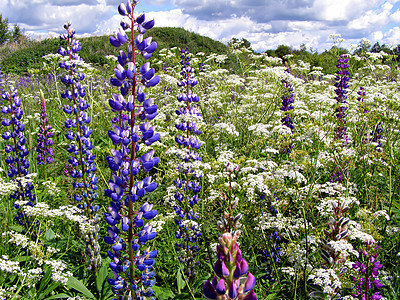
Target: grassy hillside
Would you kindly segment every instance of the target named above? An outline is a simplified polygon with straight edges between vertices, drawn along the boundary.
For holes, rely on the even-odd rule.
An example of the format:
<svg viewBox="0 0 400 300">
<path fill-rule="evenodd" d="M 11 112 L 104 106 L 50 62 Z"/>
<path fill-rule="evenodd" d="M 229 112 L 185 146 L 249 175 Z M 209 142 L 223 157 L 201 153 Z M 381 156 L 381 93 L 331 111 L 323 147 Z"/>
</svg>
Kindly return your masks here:
<svg viewBox="0 0 400 300">
<path fill-rule="evenodd" d="M 39 41 L 28 41 L 24 44 L 17 47 L 6 46 L 0 49 L 0 61 L 3 73 L 25 73 L 30 68 L 40 68 L 43 61 L 42 56 L 52 53 L 56 53 L 62 42 L 56 38 Z M 154 37 L 158 44 L 158 49 L 175 47 L 182 48 L 189 47 L 192 53 L 203 52 L 207 54 L 212 52 L 225 53 L 227 50 L 227 46 L 219 42 L 186 30 L 182 28 L 174 28 L 161 27 L 157 28 L 153 28 L 148 34 Z M 102 65 L 107 62 L 105 56 L 116 53 L 115 48 L 108 43 L 109 36 L 94 36 L 96 37 L 79 38 L 82 44 L 81 57 L 87 62 Z"/>
</svg>

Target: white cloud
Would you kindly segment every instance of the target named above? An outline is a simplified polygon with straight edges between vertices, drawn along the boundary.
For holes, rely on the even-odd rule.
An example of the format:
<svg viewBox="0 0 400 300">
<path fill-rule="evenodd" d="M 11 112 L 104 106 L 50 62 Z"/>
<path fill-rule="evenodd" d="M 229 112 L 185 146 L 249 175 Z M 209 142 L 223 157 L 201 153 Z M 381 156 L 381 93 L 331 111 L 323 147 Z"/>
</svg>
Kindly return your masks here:
<svg viewBox="0 0 400 300">
<path fill-rule="evenodd" d="M 391 13 L 390 19 L 391 21 L 396 23 L 400 23 L 400 9 L 396 10 L 392 15 Z"/>
<path fill-rule="evenodd" d="M 347 47 L 353 43 L 357 44 L 364 36 L 372 41 L 399 42 L 399 28 L 395 27 L 386 33 L 384 28 L 389 28 L 400 22 L 400 9 L 395 10 L 394 4 L 400 0 L 343 0 L 339 1 L 317 0 L 157 0 L 143 0 L 137 7 L 140 12 L 145 6 L 147 17 L 154 17 L 157 26 L 170 27 L 181 27 L 223 42 L 228 42 L 232 37 L 245 38 L 251 42 L 253 49 L 260 51 L 276 48 L 280 43 L 297 48 L 303 43 L 320 51 L 331 47 L 332 43 L 328 38 L 331 33 L 340 33 L 345 40 L 342 46 Z M 63 32 L 63 23 L 70 20 L 79 34 L 109 34 L 118 29 L 121 18 L 117 12 L 117 6 L 122 0 L 0 0 L 0 10 L 10 23 L 18 23 L 30 34 L 40 34 L 45 37 L 48 32 Z"/>
<path fill-rule="evenodd" d="M 360 17 L 349 22 L 348 27 L 350 29 L 358 30 L 376 27 L 377 26 L 382 26 L 387 24 L 388 22 L 392 5 L 388 3 L 385 3 L 382 8 L 380 12 L 376 10 L 370 10 L 368 11 Z"/>
<path fill-rule="evenodd" d="M 383 43 L 390 45 L 395 45 L 399 44 L 400 38 L 400 27 L 394 27 L 384 34 L 383 41 Z"/>
<path fill-rule="evenodd" d="M 381 31 L 377 31 L 372 34 L 374 40 L 378 41 L 382 40 L 384 35 L 383 34 Z"/>
</svg>

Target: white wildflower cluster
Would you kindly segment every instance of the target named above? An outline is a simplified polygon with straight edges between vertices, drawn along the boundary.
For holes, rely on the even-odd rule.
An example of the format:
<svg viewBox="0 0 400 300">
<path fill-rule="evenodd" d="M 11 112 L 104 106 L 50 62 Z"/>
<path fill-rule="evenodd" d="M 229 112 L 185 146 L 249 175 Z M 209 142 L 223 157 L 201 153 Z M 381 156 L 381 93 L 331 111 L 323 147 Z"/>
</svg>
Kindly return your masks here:
<svg viewBox="0 0 400 300">
<path fill-rule="evenodd" d="M 268 137 L 272 132 L 272 124 L 265 124 L 259 123 L 249 126 L 248 129 L 249 131 L 253 131 L 255 135 L 259 136 L 263 136 Z"/>
<path fill-rule="evenodd" d="M 192 228 L 198 228 L 196 229 L 201 230 L 201 228 L 202 224 L 200 224 L 197 222 L 193 220 L 183 220 L 182 223 L 183 226 L 189 228 L 189 229 Z"/>
<path fill-rule="evenodd" d="M 23 282 L 24 286 L 31 287 L 33 287 L 42 277 L 42 269 L 40 268 L 26 269 L 22 268 L 19 264 L 19 262 L 12 261 L 6 256 L 4 254 L 0 260 L 0 270 L 4 272 L 12 274 L 16 274 L 21 278 L 21 282 Z M 7 289 L 7 293 L 11 291 Z M 0 291 L 0 296 L 1 294 L 1 289 Z"/>
<path fill-rule="evenodd" d="M 300 236 L 300 230 L 305 228 L 304 225 L 304 219 L 302 218 L 284 217 L 280 212 L 276 216 L 272 216 L 265 214 L 260 215 L 257 219 L 257 224 L 254 229 L 259 231 L 263 231 L 267 229 L 275 229 L 279 230 L 281 235 L 287 238 L 294 236 Z M 307 222 L 307 228 L 312 228 L 311 224 Z"/>
<path fill-rule="evenodd" d="M 279 150 L 272 148 L 268 147 L 264 149 L 263 148 L 262 153 L 270 153 L 275 154 L 279 153 Z"/>
<path fill-rule="evenodd" d="M 394 235 L 400 232 L 400 227 L 390 226 L 392 225 L 387 225 L 386 228 L 386 233 L 390 236 Z"/>
<path fill-rule="evenodd" d="M 279 124 L 273 127 L 271 132 L 274 133 L 276 133 L 280 135 L 292 135 L 292 132 L 290 128 L 283 124 Z"/>
<path fill-rule="evenodd" d="M 217 191 L 213 189 L 212 189 L 208 192 L 208 196 L 204 199 L 206 202 L 207 203 L 214 203 L 216 199 L 220 198 L 221 196 L 221 195 L 220 191 Z"/>
<path fill-rule="evenodd" d="M 209 163 L 205 163 L 201 161 L 197 160 L 196 161 L 188 162 L 184 162 L 179 164 L 179 168 L 183 170 L 191 172 L 196 174 L 196 176 L 200 176 L 202 177 L 204 176 L 206 171 L 211 169 L 211 165 Z"/>
<path fill-rule="evenodd" d="M 302 183 L 306 184 L 307 180 L 301 172 L 300 174 L 300 166 L 294 163 L 285 163 L 279 168 L 275 170 L 274 175 L 275 178 L 283 182 L 285 177 L 296 181 L 297 183 L 302 184 Z"/>
<path fill-rule="evenodd" d="M 354 249 L 353 247 L 347 240 L 341 239 L 342 240 L 334 241 L 329 241 L 326 245 L 333 250 L 340 253 L 341 258 L 346 258 L 350 256 L 351 253 L 357 257 L 359 256 L 359 252 Z"/>
<path fill-rule="evenodd" d="M 198 114 L 197 109 L 193 108 L 190 110 L 186 110 L 186 113 L 181 113 L 183 114 L 178 115 L 174 122 L 176 124 L 185 124 L 189 123 L 189 125 L 193 123 L 197 124 L 196 125 L 196 128 L 199 129 L 204 128 L 206 125 L 203 120 L 203 118 L 201 114 Z"/>
<path fill-rule="evenodd" d="M 85 297 L 80 296 L 76 296 L 74 297 L 68 297 L 67 300 L 87 300 L 87 298 Z"/>
<path fill-rule="evenodd" d="M 186 148 L 179 148 L 175 146 L 171 146 L 166 152 L 167 155 L 174 155 L 179 158 L 186 161 L 187 160 L 195 160 L 198 156 L 199 155 L 195 152 Z"/>
<path fill-rule="evenodd" d="M 281 65 L 282 63 L 282 59 L 278 57 L 267 56 L 269 55 L 267 53 L 263 53 L 260 55 L 262 55 L 264 60 L 272 64 L 277 65 Z"/>
<path fill-rule="evenodd" d="M 272 174 L 272 172 L 261 172 L 263 173 L 255 174 L 248 174 L 243 180 L 243 188 L 246 192 L 246 195 L 249 202 L 254 203 L 258 200 L 257 193 L 257 192 L 264 195 L 268 196 L 272 194 L 267 183 L 269 180 L 273 179 Z"/>
<path fill-rule="evenodd" d="M 236 157 L 236 155 L 233 151 L 229 150 L 225 150 L 217 149 L 217 152 L 220 152 L 218 157 L 217 158 L 218 163 L 223 166 L 225 167 L 226 166 L 229 164 L 231 168 L 232 168 L 239 167 L 233 163 L 232 164 L 232 160 Z"/>
<path fill-rule="evenodd" d="M 76 223 L 79 225 L 79 229 L 82 235 L 94 232 L 96 230 L 96 226 L 91 224 L 91 223 L 87 217 L 82 215 L 82 210 L 75 206 L 70 205 L 66 206 L 62 206 L 56 209 L 50 209 L 46 203 L 38 203 L 34 206 L 24 206 L 23 210 L 26 215 L 34 217 L 40 217 L 54 219 L 52 218 L 57 218 L 66 219 Z"/>
<path fill-rule="evenodd" d="M 56 60 L 57 61 L 61 59 L 62 57 L 63 56 L 58 53 L 50 53 L 48 54 L 47 54 L 41 57 L 43 58 L 50 61 Z"/>
<path fill-rule="evenodd" d="M 177 205 L 177 201 L 174 196 L 178 191 L 177 187 L 174 185 L 168 186 L 166 192 L 163 198 L 164 203 L 168 206 L 173 207 Z"/>
<path fill-rule="evenodd" d="M 225 82 L 227 83 L 225 84 L 229 84 L 233 86 L 239 86 L 244 84 L 246 80 L 242 77 L 239 77 L 241 76 L 234 74 L 232 74 L 228 76 Z"/>
<path fill-rule="evenodd" d="M 375 218 L 380 219 L 378 218 L 383 218 L 387 221 L 391 220 L 390 219 L 390 216 L 388 214 L 386 210 L 381 210 L 374 212 L 374 214 L 373 214 Z"/>
<path fill-rule="evenodd" d="M 314 269 L 307 279 L 312 280 L 313 284 L 320 286 L 325 294 L 328 296 L 328 295 L 332 295 L 336 292 L 341 288 L 342 284 L 339 278 L 336 274 L 335 270 L 331 269 Z"/>
<path fill-rule="evenodd" d="M 230 135 L 237 136 L 239 136 L 239 132 L 238 132 L 233 124 L 222 123 L 218 123 L 213 126 L 213 127 L 220 130 L 220 133 L 226 133 Z"/>
<path fill-rule="evenodd" d="M 48 194 L 50 194 L 50 195 L 54 196 L 60 193 L 61 190 L 55 186 L 57 185 L 56 184 L 50 181 L 46 181 L 41 183 L 46 187 Z"/>
<path fill-rule="evenodd" d="M 157 214 L 156 218 L 150 221 L 149 224 L 150 226 L 154 226 L 153 227 L 156 232 L 160 232 L 163 228 L 165 224 L 168 220 L 173 220 L 176 216 L 177 215 L 173 212 L 170 212 L 165 215 L 163 215 Z"/>
<path fill-rule="evenodd" d="M 8 243 L 11 243 L 16 245 L 24 249 L 28 249 L 31 254 L 31 257 L 35 258 L 37 260 L 41 260 L 43 257 L 42 245 L 31 240 L 26 236 L 22 234 L 14 232 L 15 231 L 10 231 L 2 233 L 2 236 L 6 237 L 7 235 L 9 238 Z"/>
<path fill-rule="evenodd" d="M 350 240 L 354 240 L 357 239 L 364 243 L 369 242 L 375 243 L 375 239 L 369 234 L 363 231 L 363 227 L 358 223 L 354 221 L 350 220 L 348 224 L 348 236 Z"/>
<path fill-rule="evenodd" d="M 8 243 L 12 243 L 24 249 L 29 250 L 30 256 L 32 258 L 41 266 L 45 264 L 52 268 L 52 277 L 53 281 L 59 282 L 65 285 L 69 277 L 73 276 L 72 272 L 66 271 L 67 265 L 60 260 L 45 259 L 45 256 L 43 250 L 43 245 L 37 242 L 34 242 L 24 235 L 11 231 L 1 234 L 4 236 L 10 236 Z M 24 274 L 28 286 L 32 286 L 38 282 L 42 276 L 43 271 L 40 267 L 28 270 L 25 270 L 19 267 L 19 263 L 8 260 L 8 256 L 4 256 L 0 260 L 0 269 L 9 273 L 20 274 Z M 60 251 L 49 246 L 46 253 L 53 254 Z"/>
<path fill-rule="evenodd" d="M 162 230 L 164 225 L 165 225 L 165 221 L 163 220 L 154 220 L 154 219 L 149 222 L 149 225 L 153 227 L 153 230 L 158 233 L 159 232 Z"/>
<path fill-rule="evenodd" d="M 19 185 L 17 186 L 22 186 L 23 189 L 25 189 L 28 184 L 29 183 L 33 183 L 34 178 L 37 176 L 37 173 L 30 173 L 25 176 L 21 177 L 15 177 L 15 182 Z"/>
<path fill-rule="evenodd" d="M 46 247 L 48 248 L 46 249 L 48 253 L 52 254 L 56 254 L 56 253 L 60 252 L 60 249 L 52 248 L 54 247 L 48 246 L 50 247 Z"/>
<path fill-rule="evenodd" d="M 274 170 L 278 167 L 277 163 L 276 163 L 271 160 L 265 160 L 261 161 L 254 159 L 252 160 L 247 160 L 246 162 L 246 166 L 240 169 L 240 170 L 239 174 L 243 174 L 254 173 L 260 170 L 268 170 L 272 172 Z"/>
<path fill-rule="evenodd" d="M 44 263 L 50 267 L 52 271 L 51 273 L 52 275 L 52 279 L 53 281 L 63 283 L 61 284 L 66 285 L 69 277 L 71 277 L 74 275 L 69 271 L 64 271 L 67 269 L 67 265 L 63 262 L 60 260 L 44 260 Z"/>
<path fill-rule="evenodd" d="M 172 86 L 176 86 L 179 81 L 174 77 L 170 75 L 166 74 L 160 74 L 160 80 L 163 81 L 168 84 Z"/>
<path fill-rule="evenodd" d="M 1 300 L 6 299 L 10 299 L 14 296 L 16 291 L 18 287 L 17 285 L 12 285 L 14 286 L 8 287 L 5 289 L 1 287 L 0 288 L 0 298 Z"/>
<path fill-rule="evenodd" d="M 213 53 L 208 56 L 208 58 L 203 62 L 205 63 L 211 60 L 215 60 L 215 62 L 220 63 L 224 63 L 227 58 L 228 60 L 228 56 L 223 54 L 222 55 L 218 55 L 218 54 Z"/>
<path fill-rule="evenodd" d="M 106 55 L 105 57 L 106 59 L 111 61 L 115 62 L 119 59 L 114 55 Z"/>
<path fill-rule="evenodd" d="M 312 267 L 309 262 L 307 257 L 305 256 L 307 255 L 306 250 L 304 246 L 297 243 L 290 243 L 287 247 L 286 251 L 286 255 L 288 259 L 288 262 L 292 264 L 293 268 L 298 271 L 302 269 L 306 266 L 307 269 L 311 269 Z"/>
<path fill-rule="evenodd" d="M 332 196 L 342 196 L 346 194 L 353 195 L 358 191 L 358 190 L 355 183 L 351 183 L 351 182 L 346 186 L 345 187 L 342 183 L 334 182 L 327 182 L 323 184 L 315 184 L 314 187 L 313 192 L 325 193 Z"/>
<path fill-rule="evenodd" d="M 332 197 L 324 198 L 320 198 L 318 203 L 315 208 L 316 208 L 321 216 L 328 216 L 332 215 L 334 207 L 338 206 L 339 201 L 342 207 L 349 207 L 354 204 L 359 206 L 360 202 L 356 199 L 358 198 L 351 196 L 346 197 L 342 196 L 338 196 L 340 197 L 330 198 Z"/>
<path fill-rule="evenodd" d="M 290 276 L 295 276 L 296 272 L 294 268 L 290 267 L 282 267 L 281 269 L 281 273 L 282 272 L 289 275 Z"/>
<path fill-rule="evenodd" d="M 5 182 L 1 176 L 0 179 L 0 196 L 4 196 L 12 194 L 18 187 L 18 186 L 17 182 L 13 181 L 9 182 Z M 0 172 L 2 172 L 2 170 L 0 167 Z"/>
</svg>

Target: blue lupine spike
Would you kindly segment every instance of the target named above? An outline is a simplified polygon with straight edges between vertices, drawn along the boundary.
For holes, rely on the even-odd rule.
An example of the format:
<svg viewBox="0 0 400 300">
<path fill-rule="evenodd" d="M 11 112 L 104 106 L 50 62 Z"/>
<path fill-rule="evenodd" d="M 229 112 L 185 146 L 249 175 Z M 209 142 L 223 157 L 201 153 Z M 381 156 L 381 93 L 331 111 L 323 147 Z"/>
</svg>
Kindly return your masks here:
<svg viewBox="0 0 400 300">
<path fill-rule="evenodd" d="M 97 270 L 101 265 L 101 259 L 99 251 L 93 251 L 93 249 L 99 249 L 98 238 L 99 225 L 98 224 L 98 218 L 95 207 L 94 202 L 97 196 L 96 192 L 97 188 L 96 184 L 97 180 L 93 173 L 97 169 L 94 162 L 95 156 L 91 152 L 93 145 L 90 140 L 90 136 L 92 132 L 88 125 L 91 120 L 90 116 L 85 112 L 89 105 L 84 98 L 86 94 L 86 88 L 80 83 L 85 77 L 83 73 L 78 71 L 76 63 L 67 65 L 67 60 L 82 60 L 77 53 L 81 50 L 81 45 L 79 41 L 72 39 L 76 31 L 70 27 L 70 22 L 64 26 L 68 33 L 61 38 L 67 42 L 67 49 L 60 48 L 59 53 L 66 57 L 64 65 L 60 65 L 60 67 L 70 71 L 60 79 L 67 88 L 61 94 L 62 98 L 70 100 L 73 104 L 73 108 L 69 104 L 64 106 L 64 111 L 69 114 L 75 114 L 74 119 L 67 119 L 65 125 L 69 130 L 65 138 L 78 143 L 71 143 L 67 149 L 71 156 L 68 161 L 72 167 L 70 174 L 74 180 L 73 185 L 76 191 L 74 198 L 80 203 L 76 206 L 84 210 L 90 226 L 93 226 L 94 231 L 87 233 L 88 237 L 85 241 L 88 258 L 88 269 Z M 111 214 L 106 216 L 107 222 L 111 225 L 116 218 Z"/>
<path fill-rule="evenodd" d="M 113 179 L 109 185 L 109 189 L 105 189 L 105 195 L 111 199 L 110 207 L 115 207 L 124 217 L 117 220 L 112 213 L 114 209 L 108 208 L 110 212 L 105 214 L 107 222 L 124 232 L 124 239 L 119 240 L 119 244 L 113 244 L 111 253 L 114 260 L 127 262 L 121 267 L 110 266 L 115 276 L 122 277 L 117 274 L 124 273 L 125 282 L 120 288 L 116 289 L 116 281 L 109 281 L 117 298 L 131 294 L 132 298 L 139 299 L 150 297 L 153 293 L 149 287 L 155 284 L 154 271 L 151 276 L 146 275 L 153 266 L 156 250 L 150 258 L 145 250 L 141 255 L 140 249 L 146 242 L 155 238 L 156 232 L 146 223 L 157 215 L 157 210 L 153 209 L 151 204 L 145 203 L 138 209 L 141 198 L 155 190 L 158 185 L 148 176 L 143 176 L 144 172 L 148 172 L 159 162 L 159 158 L 154 156 L 154 151 L 149 151 L 139 157 L 137 153 L 143 143 L 148 145 L 159 139 L 159 135 L 147 121 L 157 115 L 158 106 L 151 100 L 147 100 L 144 106 L 139 105 L 147 99 L 143 89 L 157 85 L 159 79 L 149 62 L 145 62 L 139 69 L 140 74 L 136 73 L 138 68 L 134 63 L 136 55 L 141 54 L 146 60 L 147 56 L 145 49 L 153 50 L 154 46 L 149 38 L 143 39 L 144 28 L 140 24 L 145 23 L 148 29 L 154 26 L 154 21 L 146 22 L 144 14 L 134 19 L 134 10 L 138 1 L 119 6 L 119 13 L 125 15 L 135 23 L 131 29 L 137 32 L 135 40 L 128 40 L 124 30 L 130 26 L 121 21 L 122 30 L 117 31 L 116 37 L 110 37 L 110 43 L 116 47 L 120 47 L 127 44 L 118 57 L 118 65 L 114 72 L 115 77 L 110 80 L 111 84 L 119 88 L 119 96 L 114 95 L 108 102 L 113 111 L 119 114 L 114 120 L 113 129 L 107 132 L 116 149 L 111 151 L 113 156 L 107 157 L 107 163 L 113 174 Z M 129 251 L 130 247 L 136 253 L 134 261 L 130 261 Z M 137 275 L 131 272 L 140 272 Z M 128 220 L 133 220 L 132 224 Z"/>
</svg>

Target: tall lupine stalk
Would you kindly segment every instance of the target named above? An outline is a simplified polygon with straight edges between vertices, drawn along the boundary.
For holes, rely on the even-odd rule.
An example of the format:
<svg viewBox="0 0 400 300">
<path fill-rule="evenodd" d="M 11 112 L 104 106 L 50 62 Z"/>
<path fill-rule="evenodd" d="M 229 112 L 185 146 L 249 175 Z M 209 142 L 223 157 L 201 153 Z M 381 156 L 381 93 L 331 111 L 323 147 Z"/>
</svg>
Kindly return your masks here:
<svg viewBox="0 0 400 300">
<path fill-rule="evenodd" d="M 253 290 L 256 279 L 249 271 L 249 267 L 247 262 L 243 257 L 237 241 L 241 234 L 240 230 L 241 226 L 240 220 L 242 216 L 240 213 L 235 216 L 232 212 L 238 204 L 238 198 L 231 202 L 231 196 L 227 197 L 224 195 L 225 200 L 229 200 L 229 212 L 224 212 L 218 224 L 218 229 L 221 233 L 218 238 L 219 244 L 217 247 L 217 260 L 214 265 L 214 269 L 215 275 L 211 281 L 205 281 L 203 287 L 203 294 L 207 299 L 230 300 L 256 300 L 257 297 Z"/>
<path fill-rule="evenodd" d="M 359 273 L 351 277 L 355 285 L 352 295 L 353 298 L 361 299 L 366 300 L 378 300 L 383 297 L 378 290 L 383 286 L 378 277 L 379 275 L 379 271 L 382 267 L 382 264 L 377 259 L 377 254 L 375 253 L 371 255 L 367 252 L 371 251 L 375 251 L 379 248 L 377 244 L 373 249 L 374 250 L 369 249 L 373 246 L 373 242 L 366 242 L 366 250 L 360 250 L 360 261 L 353 262 L 352 268 L 358 271 Z"/>
<path fill-rule="evenodd" d="M 293 89 L 292 85 L 288 79 L 284 77 L 281 81 L 284 87 L 284 93 L 281 97 L 282 101 L 282 106 L 280 109 L 284 112 L 284 116 L 281 120 L 282 124 L 290 129 L 293 134 L 294 127 L 290 112 L 293 108 L 294 98 Z M 284 149 L 285 154 L 286 153 L 290 153 L 293 146 L 290 142 Z M 286 69 L 285 70 L 286 73 L 290 74 L 290 70 L 288 62 L 286 60 L 285 65 Z"/>
<path fill-rule="evenodd" d="M 147 174 L 158 164 L 159 158 L 154 156 L 154 150 L 144 153 L 140 153 L 140 148 L 143 144 L 149 146 L 161 138 L 149 121 L 156 117 L 158 107 L 154 102 L 153 98 L 146 99 L 144 88 L 153 87 L 159 83 L 160 79 L 155 73 L 154 68 L 150 68 L 150 62 L 145 62 L 141 67 L 137 66 L 136 58 L 140 53 L 146 61 L 157 48 L 156 42 L 152 42 L 152 37 L 143 38 L 144 33 L 154 26 L 154 20 L 145 21 L 145 14 L 135 15 L 134 10 L 139 1 L 128 1 L 126 5 L 122 2 L 118 7 L 119 14 L 127 18 L 120 23 L 121 27 L 114 37 L 110 37 L 110 42 L 114 47 L 119 48 L 126 46 L 126 50 L 119 50 L 118 62 L 115 72 L 115 77 L 110 80 L 112 85 L 119 89 L 119 94 L 113 94 L 109 102 L 111 109 L 118 114 L 118 118 L 113 119 L 112 129 L 107 133 L 116 149 L 111 150 L 113 156 L 107 157 L 108 165 L 112 172 L 112 178 L 109 182 L 109 188 L 105 190 L 105 195 L 112 199 L 105 215 L 108 225 L 107 229 L 109 235 L 104 238 L 105 242 L 113 246 L 108 255 L 111 259 L 110 267 L 115 278 L 107 279 L 118 299 L 154 299 L 152 287 L 155 283 L 155 272 L 152 270 L 158 250 L 150 250 L 145 244 L 156 237 L 156 233 L 146 221 L 153 219 L 158 212 L 152 209 L 152 204 L 140 202 L 140 198 L 154 191 L 158 185 Z"/>
<path fill-rule="evenodd" d="M 176 179 L 175 183 L 178 190 L 175 195 L 175 199 L 179 202 L 174 208 L 177 215 L 175 222 L 179 227 L 175 234 L 180 241 L 176 243 L 176 250 L 179 260 L 184 266 L 184 274 L 190 282 L 195 276 L 196 257 L 199 250 L 197 243 L 198 239 L 201 234 L 200 229 L 196 221 L 200 217 L 194 212 L 193 208 L 200 200 L 199 195 L 201 188 L 199 180 L 201 176 L 191 167 L 191 163 L 195 161 L 200 161 L 201 157 L 195 151 L 201 147 L 201 143 L 197 136 L 202 132 L 197 128 L 196 119 L 201 115 L 193 104 L 198 103 L 199 98 L 196 94 L 192 94 L 190 88 L 194 87 L 198 82 L 194 75 L 194 68 L 190 66 L 190 53 L 187 48 L 181 50 L 181 79 L 177 85 L 185 91 L 176 97 L 182 106 L 176 112 L 178 118 L 174 126 L 179 130 L 183 132 L 183 135 L 176 135 L 175 140 L 183 151 L 177 156 L 184 162 L 178 164 L 177 168 L 179 173 L 179 178 Z"/>
<path fill-rule="evenodd" d="M 347 55 L 343 53 L 338 60 L 336 75 L 335 91 L 336 95 L 337 106 L 336 110 L 337 126 L 335 129 L 336 139 L 343 141 L 343 145 L 347 147 L 348 143 L 347 129 L 346 124 L 347 96 L 349 85 L 348 83 L 350 74 L 348 70 L 349 67 Z"/>
<path fill-rule="evenodd" d="M 382 123 L 380 120 L 377 125 L 376 125 L 374 129 L 371 133 L 372 138 L 372 142 L 375 143 L 375 148 L 377 152 L 381 152 L 382 150 L 382 142 L 383 136 L 381 135 L 383 131 L 382 124 Z"/>
<path fill-rule="evenodd" d="M 360 103 L 361 107 L 364 108 L 364 113 L 368 112 L 367 111 L 367 109 L 365 109 L 364 103 L 365 95 L 366 97 L 366 92 L 364 87 L 360 86 L 358 93 L 357 91 L 358 96 L 357 99 Z"/>
<path fill-rule="evenodd" d="M 323 230 L 328 240 L 322 239 L 321 257 L 328 266 L 332 266 L 337 263 L 340 258 L 340 252 L 335 251 L 332 247 L 329 246 L 329 241 L 334 241 L 347 240 L 348 236 L 348 224 L 350 220 L 349 218 L 345 217 L 345 213 L 350 209 L 347 205 L 341 205 L 340 201 L 336 202 L 338 203 L 332 202 L 333 213 L 329 220 L 329 224 L 330 230 Z"/>
<path fill-rule="evenodd" d="M 279 234 L 279 229 L 275 227 L 270 229 L 264 229 L 264 234 L 263 232 L 264 237 L 267 241 L 268 246 L 266 250 L 262 251 L 266 258 L 267 268 L 267 273 L 265 277 L 270 280 L 275 280 L 274 275 L 275 275 L 279 282 L 279 276 L 277 273 L 277 267 L 280 263 L 281 253 L 280 245 L 281 241 L 281 238 Z M 271 217 L 273 217 L 275 221 L 277 221 L 276 217 L 278 213 L 277 209 L 272 205 L 270 204 L 268 205 L 270 213 L 264 211 L 263 214 L 267 214 Z M 261 200 L 265 200 L 265 195 L 261 195 L 260 198 Z M 276 196 L 275 199 L 279 199 Z"/>
<path fill-rule="evenodd" d="M 85 76 L 78 70 L 79 66 L 83 61 L 78 54 L 81 48 L 80 42 L 74 38 L 75 32 L 70 23 L 66 23 L 64 27 L 67 33 L 60 36 L 61 40 L 65 40 L 68 43 L 66 49 L 62 47 L 57 52 L 63 56 L 63 60 L 59 64 L 60 68 L 66 70 L 61 79 L 66 88 L 61 94 L 62 98 L 67 99 L 69 104 L 64 105 L 63 111 L 70 116 L 65 122 L 65 127 L 69 130 L 65 137 L 72 142 L 68 145 L 67 150 L 71 155 L 68 161 L 72 165 L 71 176 L 73 179 L 73 187 L 75 191 L 74 197 L 78 204 L 78 208 L 82 209 L 85 215 L 88 219 L 88 231 L 84 233 L 84 238 L 86 245 L 85 253 L 88 260 L 88 268 L 96 272 L 101 265 L 100 247 L 98 242 L 99 222 L 99 218 L 97 212 L 99 207 L 94 205 L 94 201 L 97 196 L 97 182 L 98 178 L 94 173 L 96 169 L 94 160 L 95 156 L 92 152 L 93 147 L 90 137 L 92 131 L 89 127 L 90 117 L 85 111 L 89 106 L 85 99 L 85 88 L 81 83 Z"/>
<path fill-rule="evenodd" d="M 26 178 L 30 164 L 29 160 L 27 159 L 28 151 L 25 145 L 26 141 L 24 134 L 25 125 L 22 123 L 21 119 L 23 115 L 23 111 L 21 107 L 21 100 L 18 95 L 18 90 L 11 86 L 8 89 L 8 91 L 4 90 L 2 94 L 2 100 L 3 102 L 1 111 L 3 115 L 2 125 L 8 129 L 2 134 L 2 138 L 7 141 L 5 148 L 6 155 L 8 155 L 4 161 L 9 165 L 8 175 L 10 179 L 16 181 L 18 188 L 10 197 L 15 201 L 14 206 L 17 210 L 17 214 L 15 218 L 19 224 L 25 227 L 26 231 L 30 225 L 30 222 L 23 213 L 22 207 L 26 205 L 34 206 L 36 199 L 36 197 L 33 191 L 34 186 L 31 182 L 26 180 Z"/>
<path fill-rule="evenodd" d="M 3 94 L 4 92 L 4 75 L 1 70 L 1 65 L 0 68 L 0 93 Z M 1 96 L 0 100 L 0 104 L 3 103 L 4 100 Z"/>
<path fill-rule="evenodd" d="M 37 154 L 38 152 L 37 161 L 38 165 L 52 164 L 53 158 L 54 153 L 52 148 L 53 142 L 52 138 L 53 134 L 51 131 L 52 127 L 49 123 L 46 107 L 45 98 L 42 91 L 40 91 L 40 101 L 41 107 L 40 118 L 39 131 L 37 134 L 38 139 L 37 144 Z M 47 180 L 47 174 L 45 166 L 44 171 L 46 180 Z"/>
</svg>

